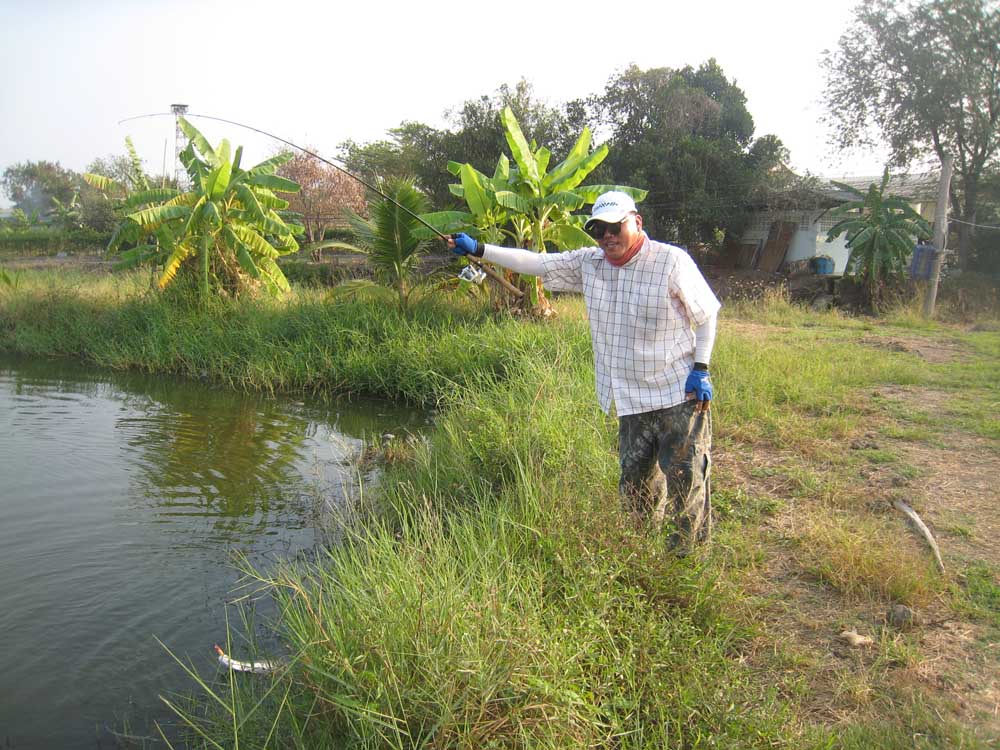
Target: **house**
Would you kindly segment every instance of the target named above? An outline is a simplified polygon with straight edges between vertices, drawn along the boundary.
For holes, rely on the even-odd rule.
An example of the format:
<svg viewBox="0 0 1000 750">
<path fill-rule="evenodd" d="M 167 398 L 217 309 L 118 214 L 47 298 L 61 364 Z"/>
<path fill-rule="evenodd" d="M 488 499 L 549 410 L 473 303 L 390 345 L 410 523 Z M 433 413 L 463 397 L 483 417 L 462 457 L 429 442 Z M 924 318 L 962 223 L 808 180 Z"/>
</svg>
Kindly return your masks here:
<svg viewBox="0 0 1000 750">
<path fill-rule="evenodd" d="M 833 209 L 858 198 L 854 194 L 836 186 L 835 181 L 866 193 L 870 184 L 882 182 L 879 177 L 847 177 L 835 179 L 801 180 L 796 186 L 769 196 L 767 204 L 756 209 L 749 225 L 740 238 L 736 266 L 774 272 L 782 268 L 801 264 L 813 258 L 826 256 L 833 261 L 833 275 L 844 274 L 849 255 L 843 234 L 829 244 L 826 240 L 828 232 L 841 218 L 832 216 Z M 938 175 L 934 172 L 892 176 L 885 193 L 905 198 L 916 211 L 929 222 L 933 222 L 937 191 Z"/>
</svg>

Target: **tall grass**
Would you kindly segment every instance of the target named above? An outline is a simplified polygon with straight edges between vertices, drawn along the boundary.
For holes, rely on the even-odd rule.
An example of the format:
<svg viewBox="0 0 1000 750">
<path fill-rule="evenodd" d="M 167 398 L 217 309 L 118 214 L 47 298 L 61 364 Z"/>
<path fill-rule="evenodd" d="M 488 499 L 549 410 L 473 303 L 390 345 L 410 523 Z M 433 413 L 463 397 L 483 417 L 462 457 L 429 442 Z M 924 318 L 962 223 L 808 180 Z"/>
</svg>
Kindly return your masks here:
<svg viewBox="0 0 1000 750">
<path fill-rule="evenodd" d="M 432 302 L 406 313 L 363 303 L 329 305 L 321 292 L 300 290 L 287 302 L 228 302 L 205 306 L 144 293 L 145 278 L 88 285 L 36 276 L 14 294 L 0 295 L 0 348 L 32 353 L 75 355 L 106 366 L 186 373 L 243 388 L 377 394 L 441 407 L 430 438 L 384 470 L 380 488 L 344 519 L 343 542 L 308 560 L 289 562 L 263 581 L 278 598 L 282 618 L 275 625 L 292 657 L 287 668 L 268 680 L 200 678 L 203 691 L 196 703 L 177 707 L 190 729 L 192 747 L 429 747 L 804 748 L 908 746 L 902 734 L 928 727 L 919 699 L 883 697 L 899 719 L 884 721 L 862 716 L 835 728 L 816 723 L 801 705 L 807 699 L 800 674 L 762 668 L 756 657 L 755 597 L 738 585 L 740 573 L 760 563 L 758 523 L 777 503 L 720 485 L 721 545 L 680 561 L 667 553 L 656 531 L 627 525 L 617 499 L 616 424 L 596 407 L 588 331 L 579 300 L 561 300 L 559 320 L 542 324 L 495 317 L 458 302 Z M 724 449 L 747 445 L 781 459 L 773 468 L 796 480 L 786 499 L 839 513 L 807 526 L 793 545 L 801 570 L 846 596 L 921 602 L 935 591 L 910 557 L 895 554 L 883 522 L 853 527 L 843 498 L 849 481 L 818 465 L 836 453 L 839 467 L 854 465 L 837 444 L 860 432 L 881 408 L 874 394 L 886 385 L 947 385 L 948 364 L 929 366 L 906 352 L 876 350 L 856 340 L 873 326 L 832 314 L 815 316 L 777 298 L 756 309 L 726 310 L 713 360 L 717 443 Z M 985 389 L 990 370 L 983 362 L 1000 335 L 976 334 L 976 364 L 960 386 Z M 945 747 L 954 739 L 975 748 L 974 736 L 944 720 L 928 746 Z M 769 322 L 768 327 L 737 325 L 741 316 Z"/>
<path fill-rule="evenodd" d="M 394 307 L 365 304 L 327 304 L 324 292 L 304 290 L 281 303 L 265 300 L 215 301 L 203 306 L 185 288 L 167 296 L 148 292 L 148 275 L 109 276 L 95 282 L 54 274 L 33 274 L 0 304 L 0 348 L 27 354 L 74 356 L 108 368 L 173 373 L 220 382 L 240 389 L 274 391 L 305 390 L 346 394 L 373 394 L 423 403 L 434 402 L 455 387 L 470 385 L 469 377 L 502 376 L 510 359 L 508 348 L 534 336 L 533 330 L 509 321 L 491 319 L 479 309 L 429 301 L 404 314 Z"/>
</svg>

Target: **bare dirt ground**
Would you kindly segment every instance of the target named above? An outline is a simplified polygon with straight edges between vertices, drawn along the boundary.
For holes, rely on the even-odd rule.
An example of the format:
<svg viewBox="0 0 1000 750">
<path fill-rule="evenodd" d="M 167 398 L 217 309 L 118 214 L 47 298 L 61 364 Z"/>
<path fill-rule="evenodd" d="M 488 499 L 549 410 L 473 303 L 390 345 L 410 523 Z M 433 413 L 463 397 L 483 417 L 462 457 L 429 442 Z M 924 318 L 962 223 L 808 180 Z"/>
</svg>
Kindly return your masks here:
<svg viewBox="0 0 1000 750">
<path fill-rule="evenodd" d="M 939 543 L 946 569 L 940 593 L 914 610 L 915 622 L 900 628 L 887 621 L 892 602 L 881 597 L 849 597 L 815 578 L 798 561 L 795 547 L 803 542 L 802 529 L 822 508 L 792 497 L 791 479 L 781 468 L 795 458 L 748 446 L 717 456 L 716 464 L 729 480 L 741 484 L 751 497 L 777 499 L 779 510 L 763 519 L 758 531 L 762 559 L 746 585 L 752 602 L 748 616 L 762 631 L 750 660 L 772 675 L 776 664 L 785 665 L 785 677 L 796 682 L 807 713 L 816 722 L 835 725 L 865 716 L 882 716 L 885 695 L 929 697 L 934 710 L 959 722 L 988 744 L 1000 741 L 1000 645 L 997 630 L 954 607 L 954 592 L 962 590 L 969 565 L 984 565 L 1000 570 L 1000 448 L 995 441 L 955 429 L 934 429 L 932 439 L 889 438 L 880 428 L 893 420 L 887 415 L 869 423 L 847 444 L 856 449 L 887 447 L 918 472 L 912 478 L 877 466 L 852 480 L 864 508 L 888 520 L 898 532 L 898 543 L 930 559 L 928 546 L 903 515 L 891 509 L 891 499 L 900 497 L 917 510 Z M 920 337 L 872 335 L 860 341 L 863 345 L 913 353 L 928 362 L 945 363 L 961 358 L 961 345 Z M 894 387 L 882 391 L 882 397 L 912 412 L 932 415 L 946 406 L 948 394 L 924 388 Z M 869 646 L 851 647 L 839 634 L 851 628 L 875 641 Z M 748 336 L 767 335 L 763 326 L 735 323 Z"/>
<path fill-rule="evenodd" d="M 97 273 L 109 272 L 112 268 L 112 261 L 97 253 L 75 254 L 61 253 L 57 255 L 47 256 L 43 255 L 35 256 L 0 256 L 0 264 L 10 270 L 39 270 L 63 268 L 76 271 L 91 271 Z"/>
</svg>

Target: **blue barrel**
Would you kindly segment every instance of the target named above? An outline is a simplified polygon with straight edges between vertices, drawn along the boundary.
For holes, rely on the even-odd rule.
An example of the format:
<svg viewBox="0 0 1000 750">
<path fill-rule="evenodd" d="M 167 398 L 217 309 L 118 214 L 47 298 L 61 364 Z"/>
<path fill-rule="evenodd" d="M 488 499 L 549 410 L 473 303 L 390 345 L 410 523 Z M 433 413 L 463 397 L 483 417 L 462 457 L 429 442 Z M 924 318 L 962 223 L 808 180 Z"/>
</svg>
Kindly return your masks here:
<svg viewBox="0 0 1000 750">
<path fill-rule="evenodd" d="M 833 274 L 834 270 L 834 261 L 827 257 L 819 256 L 814 258 L 813 259 L 813 264 L 816 274 L 823 275 Z"/>
<path fill-rule="evenodd" d="M 933 244 L 925 243 L 915 245 L 911 260 L 909 271 L 911 278 L 917 280 L 926 280 L 930 279 L 936 253 L 936 249 Z"/>
</svg>

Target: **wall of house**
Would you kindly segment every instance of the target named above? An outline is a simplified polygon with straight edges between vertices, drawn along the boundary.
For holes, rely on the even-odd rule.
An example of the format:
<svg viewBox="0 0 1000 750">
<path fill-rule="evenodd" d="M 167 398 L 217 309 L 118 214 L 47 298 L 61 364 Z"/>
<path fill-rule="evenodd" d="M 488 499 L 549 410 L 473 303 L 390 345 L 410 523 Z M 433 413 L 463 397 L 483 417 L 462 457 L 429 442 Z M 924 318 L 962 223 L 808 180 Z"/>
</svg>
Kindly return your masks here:
<svg viewBox="0 0 1000 750">
<path fill-rule="evenodd" d="M 829 256 L 834 262 L 834 274 L 844 274 L 850 251 L 846 247 L 843 234 L 831 243 L 826 242 L 827 231 L 837 222 L 830 217 L 830 211 L 815 210 L 779 212 L 759 215 L 743 235 L 741 243 L 762 243 L 767 237 L 771 224 L 776 221 L 796 222 L 798 228 L 785 255 L 785 264 L 818 256 Z"/>
</svg>

